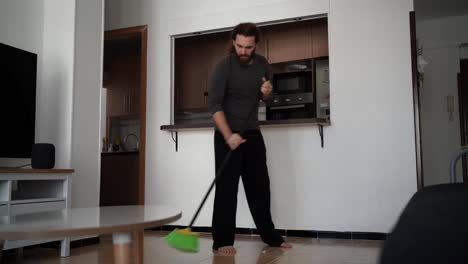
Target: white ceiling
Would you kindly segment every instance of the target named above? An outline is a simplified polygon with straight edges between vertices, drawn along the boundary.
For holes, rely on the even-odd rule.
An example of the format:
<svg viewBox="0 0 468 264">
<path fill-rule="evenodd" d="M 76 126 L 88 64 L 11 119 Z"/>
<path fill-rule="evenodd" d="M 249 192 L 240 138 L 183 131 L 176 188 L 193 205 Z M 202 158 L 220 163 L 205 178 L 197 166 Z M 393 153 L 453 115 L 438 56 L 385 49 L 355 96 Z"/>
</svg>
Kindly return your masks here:
<svg viewBox="0 0 468 264">
<path fill-rule="evenodd" d="M 414 0 L 414 9 L 417 20 L 421 20 L 452 16 L 468 15 L 468 0 Z"/>
</svg>

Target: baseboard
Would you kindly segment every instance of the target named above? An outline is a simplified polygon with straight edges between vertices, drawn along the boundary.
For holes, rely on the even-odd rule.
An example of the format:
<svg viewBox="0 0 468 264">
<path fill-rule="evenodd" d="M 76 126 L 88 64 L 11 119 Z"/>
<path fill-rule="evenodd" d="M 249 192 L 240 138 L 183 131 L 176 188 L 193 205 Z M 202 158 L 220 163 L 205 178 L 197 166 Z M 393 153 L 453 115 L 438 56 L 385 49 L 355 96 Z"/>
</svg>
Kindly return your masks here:
<svg viewBox="0 0 468 264">
<path fill-rule="evenodd" d="M 324 238 L 343 239 L 370 240 L 385 240 L 387 236 L 387 233 L 369 232 L 355 232 L 351 231 L 347 232 L 330 231 L 310 230 L 291 230 L 277 229 L 278 233 L 283 236 L 304 237 L 317 238 L 326 239 Z M 236 234 L 243 234 L 254 235 L 259 233 L 256 229 L 248 228 L 236 228 Z M 148 230 L 163 231 L 171 231 L 177 228 L 185 228 L 185 226 L 168 225 L 160 227 L 150 229 Z M 200 232 L 211 233 L 211 227 L 192 227 L 192 231 L 196 232 Z"/>
</svg>

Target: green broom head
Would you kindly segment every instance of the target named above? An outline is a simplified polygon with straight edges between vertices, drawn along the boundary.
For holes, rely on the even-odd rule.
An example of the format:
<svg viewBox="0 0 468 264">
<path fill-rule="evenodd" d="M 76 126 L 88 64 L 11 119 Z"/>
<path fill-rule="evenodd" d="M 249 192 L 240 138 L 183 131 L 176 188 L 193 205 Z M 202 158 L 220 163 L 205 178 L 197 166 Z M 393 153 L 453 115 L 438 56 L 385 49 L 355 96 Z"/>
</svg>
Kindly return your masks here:
<svg viewBox="0 0 468 264">
<path fill-rule="evenodd" d="M 187 228 L 181 229 L 176 228 L 175 230 L 170 233 L 166 236 L 164 238 L 166 241 L 170 246 L 182 251 L 193 252 L 198 252 L 199 248 L 198 240 L 199 234 L 200 233 L 193 232 L 192 233 L 191 228 Z"/>
</svg>

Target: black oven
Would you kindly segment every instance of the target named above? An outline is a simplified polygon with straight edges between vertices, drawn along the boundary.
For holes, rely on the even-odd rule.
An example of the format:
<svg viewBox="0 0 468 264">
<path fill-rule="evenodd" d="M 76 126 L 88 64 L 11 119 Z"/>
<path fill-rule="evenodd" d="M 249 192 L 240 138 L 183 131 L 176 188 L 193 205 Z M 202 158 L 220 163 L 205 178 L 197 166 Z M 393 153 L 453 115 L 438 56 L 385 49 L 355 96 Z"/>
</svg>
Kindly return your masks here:
<svg viewBox="0 0 468 264">
<path fill-rule="evenodd" d="M 274 95 L 272 100 L 267 104 L 266 111 L 266 119 L 269 120 L 294 119 L 299 118 L 314 118 L 316 113 L 315 108 L 315 98 L 313 86 L 313 76 L 311 70 L 303 70 L 305 71 L 284 72 L 273 74 L 273 91 Z"/>
<path fill-rule="evenodd" d="M 308 71 L 285 72 L 281 73 L 277 73 L 273 75 L 273 92 L 278 95 L 282 95 L 302 93 L 312 92 L 312 86 L 313 88 L 312 79 L 312 71 L 308 70 Z"/>
<path fill-rule="evenodd" d="M 269 120 L 296 119 L 301 118 L 314 118 L 316 114 L 315 107 L 314 99 L 314 95 L 311 91 L 307 93 L 302 93 L 279 95 L 275 95 L 271 101 L 267 103 L 266 112 L 266 119 Z"/>
</svg>

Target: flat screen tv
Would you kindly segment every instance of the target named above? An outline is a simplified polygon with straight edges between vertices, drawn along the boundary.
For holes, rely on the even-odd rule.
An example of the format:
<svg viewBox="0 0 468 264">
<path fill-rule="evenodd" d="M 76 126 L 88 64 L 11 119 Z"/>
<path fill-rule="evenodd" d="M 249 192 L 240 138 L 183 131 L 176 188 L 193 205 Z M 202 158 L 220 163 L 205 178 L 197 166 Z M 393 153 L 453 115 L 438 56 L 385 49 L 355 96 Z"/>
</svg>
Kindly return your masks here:
<svg viewBox="0 0 468 264">
<path fill-rule="evenodd" d="M 1 124 L 0 129 L 0 158 L 30 158 L 35 136 L 35 117 L 36 95 L 36 85 L 37 55 L 33 53 L 0 43 L 0 120 Z"/>
</svg>

